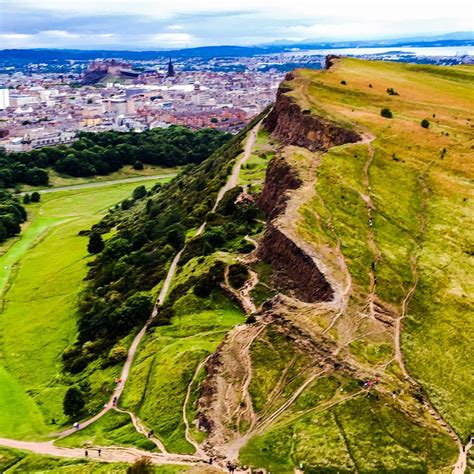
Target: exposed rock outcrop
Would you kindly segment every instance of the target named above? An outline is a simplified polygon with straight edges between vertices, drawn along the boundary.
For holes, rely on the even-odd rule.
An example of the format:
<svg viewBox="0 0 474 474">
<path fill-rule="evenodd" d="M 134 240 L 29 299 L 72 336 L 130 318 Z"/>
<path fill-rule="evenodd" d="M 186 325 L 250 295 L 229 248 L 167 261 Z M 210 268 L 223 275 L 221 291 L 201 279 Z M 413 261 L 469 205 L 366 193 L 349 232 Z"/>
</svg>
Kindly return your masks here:
<svg viewBox="0 0 474 474">
<path fill-rule="evenodd" d="M 354 131 L 346 129 L 339 125 L 324 118 L 312 115 L 309 110 L 302 110 L 297 102 L 290 96 L 286 94 L 289 90 L 288 85 L 288 81 L 294 80 L 294 75 L 290 73 L 286 76 L 285 81 L 278 91 L 275 105 L 265 121 L 265 128 L 284 145 L 293 145 L 303 147 L 313 151 L 319 150 L 326 151 L 331 147 L 349 143 L 355 143 L 361 139 L 360 135 Z"/>
<path fill-rule="evenodd" d="M 263 238 L 259 251 L 259 257 L 264 261 L 272 265 L 274 271 L 273 276 L 274 280 L 277 285 L 293 292 L 297 298 L 304 302 L 311 303 L 318 301 L 330 301 L 333 297 L 333 290 L 321 272 L 320 272 L 313 259 L 307 254 L 282 232 L 270 222 Z"/>
<path fill-rule="evenodd" d="M 302 181 L 284 158 L 280 156 L 276 156 L 269 164 L 266 175 L 264 190 L 261 194 L 258 201 L 258 205 L 266 214 L 270 220 L 284 211 L 288 197 L 286 193 L 289 190 L 296 189 L 302 185 Z"/>
</svg>

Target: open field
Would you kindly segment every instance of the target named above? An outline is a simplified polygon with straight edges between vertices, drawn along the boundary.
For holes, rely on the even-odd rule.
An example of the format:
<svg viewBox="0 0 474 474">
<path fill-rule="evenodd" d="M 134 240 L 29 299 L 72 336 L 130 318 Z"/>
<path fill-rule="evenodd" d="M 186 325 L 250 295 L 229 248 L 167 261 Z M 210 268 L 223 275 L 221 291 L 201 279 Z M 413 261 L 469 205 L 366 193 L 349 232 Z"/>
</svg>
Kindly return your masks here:
<svg viewBox="0 0 474 474">
<path fill-rule="evenodd" d="M 376 301 L 398 317 L 402 316 L 401 350 L 408 373 L 420 382 L 435 406 L 465 443 L 474 426 L 474 405 L 472 401 L 473 372 L 468 369 L 468 362 L 474 358 L 473 346 L 469 336 L 474 331 L 468 308 L 472 306 L 472 246 L 474 242 L 472 168 L 474 97 L 474 70 L 464 67 L 445 68 L 344 59 L 328 71 L 299 71 L 290 93 L 303 108 L 352 127 L 375 138 L 369 143 L 335 148 L 320 157 L 314 191 L 300 208 L 298 226 L 300 236 L 316 245 L 335 249 L 338 242 L 352 279 L 350 316 L 362 311 L 372 291 Z M 387 338 L 369 335 L 350 345 L 351 353 L 363 363 L 370 362 L 370 354 L 381 353 L 378 363 L 389 362 L 394 350 L 387 350 Z M 344 342 L 355 316 L 340 319 L 331 333 Z M 381 118 L 380 109 L 387 106 L 393 113 L 393 119 Z M 367 199 L 373 204 L 371 225 L 367 213 Z M 371 289 L 371 267 L 373 261 L 376 286 Z M 421 128 L 421 119 L 429 119 L 429 128 Z M 400 95 L 389 95 L 386 88 L 393 88 Z"/>
<path fill-rule="evenodd" d="M 1 355 L 0 384 L 0 405 L 5 408 L 0 411 L 0 432 L 2 436 L 18 438 L 44 434 L 53 431 L 52 420 L 59 424 L 65 421 L 62 412 L 62 401 L 65 391 L 71 380 L 62 374 L 61 352 L 76 338 L 75 302 L 87 270 L 86 264 L 89 259 L 86 248 L 88 238 L 78 236 L 79 230 L 86 229 L 99 220 L 109 207 L 129 196 L 137 184 L 127 183 L 98 188 L 86 189 L 43 195 L 41 203 L 28 205 L 27 209 L 33 220 L 22 235 L 0 259 L 0 279 L 3 289 L 3 311 L 0 317 L 0 351 Z M 101 376 L 108 377 L 113 376 L 106 369 Z M 142 183 L 150 186 L 155 181 Z"/>
<path fill-rule="evenodd" d="M 84 184 L 95 183 L 128 179 L 152 177 L 158 175 L 174 174 L 179 172 L 179 167 L 164 167 L 149 165 L 144 165 L 144 170 L 136 170 L 130 165 L 126 165 L 118 171 L 104 175 L 98 175 L 90 177 L 74 177 L 60 174 L 54 170 L 50 169 L 48 172 L 50 186 L 46 189 L 68 186 L 72 186 Z M 45 187 L 36 187 L 27 185 L 23 185 L 21 189 L 22 192 L 31 192 L 36 190 L 45 189 Z"/>
</svg>

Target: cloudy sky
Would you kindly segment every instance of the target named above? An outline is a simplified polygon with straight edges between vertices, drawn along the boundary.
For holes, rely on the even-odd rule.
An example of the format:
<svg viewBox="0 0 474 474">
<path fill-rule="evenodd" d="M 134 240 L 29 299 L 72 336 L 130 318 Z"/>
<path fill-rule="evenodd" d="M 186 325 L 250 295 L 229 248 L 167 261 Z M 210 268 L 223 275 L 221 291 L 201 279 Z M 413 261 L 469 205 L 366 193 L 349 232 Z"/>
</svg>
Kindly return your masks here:
<svg viewBox="0 0 474 474">
<path fill-rule="evenodd" d="M 239 0 L 233 2 L 220 0 L 0 0 L 0 48 L 27 48 L 31 47 L 132 49 L 136 50 L 226 44 L 252 45 L 284 39 L 293 40 L 315 39 L 320 40 L 368 39 L 402 37 L 424 34 L 439 34 L 457 31 L 472 31 L 474 26 L 474 2 L 470 0 Z"/>
</svg>

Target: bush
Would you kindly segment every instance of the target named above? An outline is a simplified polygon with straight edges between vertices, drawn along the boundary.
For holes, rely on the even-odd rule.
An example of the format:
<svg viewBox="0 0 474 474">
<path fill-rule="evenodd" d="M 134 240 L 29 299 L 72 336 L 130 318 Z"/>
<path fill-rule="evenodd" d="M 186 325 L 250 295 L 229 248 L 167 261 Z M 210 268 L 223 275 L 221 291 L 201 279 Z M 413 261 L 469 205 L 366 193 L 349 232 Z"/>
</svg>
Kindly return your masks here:
<svg viewBox="0 0 474 474">
<path fill-rule="evenodd" d="M 139 459 L 131 466 L 127 468 L 127 474 L 151 474 L 155 472 L 155 470 L 153 466 L 149 457 L 144 456 Z"/>
<path fill-rule="evenodd" d="M 71 417 L 75 417 L 79 416 L 85 405 L 84 397 L 82 393 L 79 389 L 75 387 L 70 387 L 66 393 L 63 403 L 63 411 L 65 415 Z"/>
<path fill-rule="evenodd" d="M 430 125 L 429 121 L 427 119 L 423 119 L 421 122 L 421 127 L 426 128 L 424 129 L 428 129 Z"/>
<path fill-rule="evenodd" d="M 105 245 L 101 235 L 95 232 L 94 232 L 90 234 L 87 249 L 90 254 L 98 254 L 104 249 Z"/>
<path fill-rule="evenodd" d="M 144 185 L 141 185 L 134 189 L 133 194 L 133 199 L 135 200 L 139 200 L 143 198 L 148 194 Z"/>
<path fill-rule="evenodd" d="M 238 289 L 242 287 L 244 283 L 248 280 L 249 274 L 246 266 L 242 264 L 238 263 L 229 266 L 229 272 L 228 276 L 230 285 L 235 289 Z"/>
<path fill-rule="evenodd" d="M 133 169 L 136 170 L 143 170 L 144 168 L 144 166 L 142 162 L 140 161 L 136 161 L 133 166 Z"/>
<path fill-rule="evenodd" d="M 23 197 L 23 204 L 29 204 L 30 202 L 30 196 L 29 194 L 25 194 Z"/>
<path fill-rule="evenodd" d="M 116 364 L 123 361 L 127 358 L 127 350 L 122 346 L 114 346 L 110 351 L 108 355 L 108 361 L 112 364 Z"/>
<path fill-rule="evenodd" d="M 387 90 L 386 90 L 388 94 L 393 96 L 397 96 L 399 95 L 398 92 L 397 92 L 392 88 L 387 88 Z"/>
<path fill-rule="evenodd" d="M 387 118 L 392 118 L 393 116 L 393 115 L 392 111 L 388 108 L 382 108 L 380 114 L 382 117 Z"/>
<path fill-rule="evenodd" d="M 347 85 L 347 82 L 345 80 L 341 80 L 340 84 L 341 82 L 341 85 Z"/>
<path fill-rule="evenodd" d="M 33 192 L 31 195 L 30 199 L 32 203 L 36 203 L 40 202 L 41 197 L 39 193 L 37 192 Z"/>
</svg>

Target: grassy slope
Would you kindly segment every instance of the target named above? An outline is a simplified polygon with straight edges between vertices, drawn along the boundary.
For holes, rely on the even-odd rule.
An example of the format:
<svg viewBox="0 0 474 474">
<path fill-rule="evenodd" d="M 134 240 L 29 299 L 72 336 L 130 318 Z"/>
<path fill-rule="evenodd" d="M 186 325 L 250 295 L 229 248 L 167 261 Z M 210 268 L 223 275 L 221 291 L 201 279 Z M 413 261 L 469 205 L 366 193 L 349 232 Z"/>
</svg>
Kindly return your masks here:
<svg viewBox="0 0 474 474">
<path fill-rule="evenodd" d="M 364 392 L 360 393 L 360 385 L 348 377 L 336 373 L 320 377 L 313 381 L 290 408 L 262 435 L 254 436 L 241 452 L 240 460 L 245 465 L 264 467 L 276 473 L 292 473 L 295 467 L 303 464 L 306 472 L 425 472 L 429 471 L 446 472 L 454 452 L 444 436 L 432 431 L 428 431 L 391 406 L 388 399 Z M 292 342 L 280 334 L 267 329 L 265 336 L 252 346 L 253 375 L 250 390 L 256 412 L 273 411 L 303 382 L 297 378 L 302 375 L 305 365 L 311 362 L 306 354 L 296 349 Z M 281 387 L 279 396 L 274 399 L 274 391 L 277 386 Z"/>
<path fill-rule="evenodd" d="M 106 415 L 96 422 L 85 429 L 75 433 L 68 437 L 55 442 L 56 446 L 73 447 L 102 446 L 133 446 L 142 449 L 152 451 L 156 450 L 156 445 L 148 440 L 146 437 L 138 433 L 135 429 L 128 414 L 121 413 L 114 411 L 109 411 Z"/>
<path fill-rule="evenodd" d="M 62 400 L 69 381 L 62 376 L 60 356 L 65 347 L 75 338 L 76 330 L 74 314 L 74 304 L 86 271 L 87 253 L 86 248 L 87 238 L 77 236 L 79 230 L 88 228 L 102 216 L 108 207 L 130 195 L 137 183 L 44 195 L 40 204 L 29 205 L 28 211 L 36 216 L 23 235 L 0 260 L 3 281 L 10 279 L 0 323 L 1 336 L 0 405 L 9 408 L 0 412 L 0 432 L 2 436 L 23 437 L 52 431 L 52 427 L 47 425 L 51 419 L 62 420 Z M 113 377 L 106 371 L 102 377 Z"/>
<path fill-rule="evenodd" d="M 193 453 L 193 449 L 184 438 L 184 425 L 182 419 L 182 407 L 188 386 L 199 362 L 216 349 L 226 332 L 237 324 L 243 322 L 241 310 L 217 292 L 208 299 L 204 300 L 189 294 L 180 299 L 175 306 L 177 313 L 170 326 L 157 327 L 144 341 L 140 347 L 125 390 L 122 402 L 124 407 L 133 411 L 159 436 L 169 450 L 175 452 Z"/>
<path fill-rule="evenodd" d="M 447 68 L 361 61 L 346 59 L 331 71 L 301 71 L 294 94 L 305 108 L 310 108 L 316 113 L 323 108 L 328 115 L 344 122 L 349 121 L 377 136 L 373 143 L 375 158 L 369 172 L 372 196 L 376 209 L 373 215 L 376 242 L 383 258 L 377 268 L 377 293 L 379 298 L 399 313 L 402 301 L 415 277 L 410 266 L 410 256 L 419 243 L 423 247 L 417 263 L 420 280 L 410 304 L 402 335 L 402 347 L 409 372 L 421 382 L 437 407 L 465 440 L 474 425 L 474 408 L 469 396 L 474 379 L 466 364 L 474 355 L 469 339 L 472 328 L 468 315 L 469 295 L 473 295 L 468 276 L 472 271 L 472 256 L 468 253 L 473 241 L 472 210 L 472 166 L 469 157 L 472 153 L 473 73 L 471 68 Z M 318 244 L 334 245 L 334 236 L 326 224 L 318 219 L 330 214 L 358 294 L 363 296 L 367 291 L 370 262 L 373 258 L 367 243 L 367 216 L 364 202 L 360 196 L 363 166 L 368 152 L 366 144 L 334 149 L 323 157 L 318 172 L 317 191 L 322 200 L 316 198 L 302 207 L 299 228 L 302 235 Z M 379 114 L 381 107 L 388 107 L 395 113 L 392 120 L 383 119 Z M 420 128 L 420 120 L 428 118 L 431 124 L 429 129 Z M 389 96 L 386 92 L 387 87 L 393 87 L 401 95 Z M 423 236 L 420 231 L 424 220 L 426 228 Z"/>
<path fill-rule="evenodd" d="M 171 326 L 159 327 L 142 343 L 125 390 L 122 402 L 125 407 L 134 411 L 160 438 L 169 450 L 178 452 L 191 453 L 195 451 L 184 438 L 184 424 L 182 420 L 182 407 L 187 388 L 194 374 L 196 367 L 207 355 L 216 350 L 226 333 L 236 325 L 244 321 L 241 310 L 221 294 L 214 292 L 210 298 L 201 299 L 189 294 L 179 299 L 174 305 L 176 313 Z M 268 134 L 263 131 L 259 133 L 250 168 L 244 167 L 239 175 L 239 186 L 249 185 L 249 191 L 254 191 L 263 183 L 265 169 L 272 151 L 268 141 Z M 217 259 L 229 264 L 235 262 L 236 253 L 218 251 L 202 259 L 194 258 L 178 269 L 170 290 L 185 282 L 192 276 L 197 276 L 206 272 Z M 188 407 L 188 418 L 191 427 L 194 419 L 195 405 L 199 396 L 199 382 L 204 376 L 204 369 L 193 389 Z M 193 439 L 202 439 L 203 433 L 193 430 Z M 258 156 L 263 153 L 267 155 L 265 159 Z"/>
</svg>

